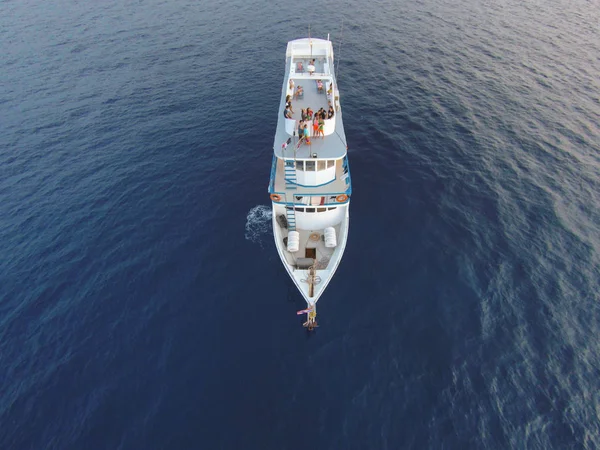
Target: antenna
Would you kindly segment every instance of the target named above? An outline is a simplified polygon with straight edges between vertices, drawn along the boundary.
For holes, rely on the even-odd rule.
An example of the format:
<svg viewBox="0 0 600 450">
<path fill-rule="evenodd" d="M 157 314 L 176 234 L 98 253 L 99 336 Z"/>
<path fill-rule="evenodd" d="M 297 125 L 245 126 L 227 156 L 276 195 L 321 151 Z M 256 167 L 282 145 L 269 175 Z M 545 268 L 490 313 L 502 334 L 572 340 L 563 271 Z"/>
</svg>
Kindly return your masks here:
<svg viewBox="0 0 600 450">
<path fill-rule="evenodd" d="M 310 23 L 308 26 L 309 45 L 310 47 L 310 55 L 312 61 L 312 43 L 310 31 Z"/>
<path fill-rule="evenodd" d="M 343 34 L 344 18 L 342 18 L 341 30 L 339 47 L 338 48 L 337 63 L 335 76 L 337 82 L 339 72 L 339 68 L 341 60 L 341 49 L 343 38 Z"/>
</svg>

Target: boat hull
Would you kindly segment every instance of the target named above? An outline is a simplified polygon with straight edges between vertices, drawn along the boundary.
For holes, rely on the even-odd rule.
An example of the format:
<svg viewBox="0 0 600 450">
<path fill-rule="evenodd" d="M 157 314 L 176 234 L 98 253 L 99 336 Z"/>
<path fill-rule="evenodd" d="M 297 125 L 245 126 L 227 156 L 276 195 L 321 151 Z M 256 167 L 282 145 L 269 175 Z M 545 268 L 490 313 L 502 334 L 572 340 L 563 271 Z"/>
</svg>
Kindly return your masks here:
<svg viewBox="0 0 600 450">
<path fill-rule="evenodd" d="M 306 281 L 310 271 L 298 268 L 293 263 L 295 256 L 289 253 L 283 239 L 287 236 L 288 230 L 280 226 L 277 220 L 277 215 L 281 213 L 281 207 L 275 203 L 272 204 L 272 219 L 273 233 L 276 247 L 282 263 L 290 277 L 300 292 L 309 307 L 314 306 L 317 302 L 329 284 L 335 273 L 342 259 L 345 249 L 349 232 L 349 201 L 344 207 L 344 212 L 342 220 L 335 228 L 339 230 L 337 234 L 338 243 L 329 259 L 326 268 L 317 269 L 317 275 L 320 280 L 315 286 L 314 294 L 311 297 L 308 284 Z M 324 230 L 300 230 L 304 233 L 309 234 L 322 232 Z"/>
<path fill-rule="evenodd" d="M 308 305 L 306 327 L 310 330 L 316 326 L 316 304 L 331 281 L 342 259 L 348 238 L 349 224 L 349 206 L 352 188 L 347 144 L 344 129 L 338 84 L 335 72 L 333 45 L 331 41 L 309 37 L 288 41 L 278 117 L 273 144 L 273 156 L 268 190 L 272 203 L 272 227 L 277 251 L 286 270 Z"/>
</svg>

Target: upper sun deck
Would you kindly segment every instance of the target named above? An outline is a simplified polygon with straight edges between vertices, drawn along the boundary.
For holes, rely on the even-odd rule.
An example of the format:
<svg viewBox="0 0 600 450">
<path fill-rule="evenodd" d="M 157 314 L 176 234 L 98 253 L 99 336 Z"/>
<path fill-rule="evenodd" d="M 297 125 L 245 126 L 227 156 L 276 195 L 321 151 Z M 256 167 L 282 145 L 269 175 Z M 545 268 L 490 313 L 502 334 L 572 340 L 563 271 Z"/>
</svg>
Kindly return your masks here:
<svg viewBox="0 0 600 450">
<path fill-rule="evenodd" d="M 303 38 L 288 42 L 286 53 L 286 58 L 323 58 L 333 60 L 333 47 L 331 41 L 322 39 L 310 38 Z"/>
<path fill-rule="evenodd" d="M 275 155 L 279 158 L 289 158 L 291 145 L 284 154 L 281 146 L 291 138 L 294 145 L 298 142 L 298 127 L 301 116 L 301 110 L 309 107 L 315 112 L 322 108 L 327 111 L 330 105 L 334 108 L 335 113 L 333 118 L 324 120 L 324 138 L 313 136 L 312 123 L 309 127 L 311 145 L 302 144 L 296 156 L 300 158 L 309 158 L 342 159 L 346 153 L 346 142 L 342 120 L 342 115 L 339 99 L 339 93 L 333 69 L 333 49 L 331 41 L 319 39 L 298 39 L 288 43 L 286 54 L 286 65 L 274 144 Z M 286 119 L 283 114 L 288 94 L 292 97 L 292 105 L 293 113 L 291 119 Z M 297 95 L 298 86 L 302 87 L 302 95 Z"/>
</svg>

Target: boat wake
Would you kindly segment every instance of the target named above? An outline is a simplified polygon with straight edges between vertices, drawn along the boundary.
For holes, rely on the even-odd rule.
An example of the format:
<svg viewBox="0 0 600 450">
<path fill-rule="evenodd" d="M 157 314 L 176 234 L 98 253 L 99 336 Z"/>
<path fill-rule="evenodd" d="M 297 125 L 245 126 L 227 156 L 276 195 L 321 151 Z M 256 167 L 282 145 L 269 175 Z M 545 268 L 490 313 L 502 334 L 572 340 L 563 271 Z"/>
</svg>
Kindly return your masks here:
<svg viewBox="0 0 600 450">
<path fill-rule="evenodd" d="M 270 206 L 261 205 L 257 205 L 248 212 L 245 227 L 245 239 L 262 246 L 263 241 L 263 237 L 270 233 L 271 231 L 272 210 Z"/>
</svg>

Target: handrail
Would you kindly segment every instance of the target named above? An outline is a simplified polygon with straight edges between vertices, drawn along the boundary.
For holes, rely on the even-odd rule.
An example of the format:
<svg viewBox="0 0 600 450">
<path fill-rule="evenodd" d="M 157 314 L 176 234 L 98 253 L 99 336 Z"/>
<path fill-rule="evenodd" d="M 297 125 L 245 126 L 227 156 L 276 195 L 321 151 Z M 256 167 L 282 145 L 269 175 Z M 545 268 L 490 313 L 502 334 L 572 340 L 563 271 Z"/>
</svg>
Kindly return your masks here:
<svg viewBox="0 0 600 450">
<path fill-rule="evenodd" d="M 289 145 L 289 144 L 284 148 L 282 150 L 283 161 L 284 175 L 284 183 L 286 183 L 285 173 L 285 169 L 287 162 L 285 158 L 285 151 Z M 296 169 L 296 145 L 293 145 L 293 154 L 294 172 Z M 292 215 L 293 213 L 294 222 L 296 222 L 296 213 L 295 208 L 296 207 L 292 206 Z M 288 203 L 288 192 L 286 188 L 285 192 L 285 196 L 286 204 Z M 292 205 L 294 204 L 294 197 L 292 193 Z M 286 211 L 286 215 L 287 217 L 287 213 Z"/>
<path fill-rule="evenodd" d="M 276 154 L 273 154 L 272 165 L 270 173 L 269 193 L 273 193 L 276 174 L 276 169 L 277 159 L 275 155 Z"/>
<path fill-rule="evenodd" d="M 349 161 L 347 153 L 345 157 L 344 156 L 345 165 L 348 171 L 348 173 L 347 171 L 348 176 L 346 179 L 349 185 L 347 190 L 346 193 L 350 195 L 352 192 L 352 186 L 351 175 L 349 165 Z"/>
</svg>

